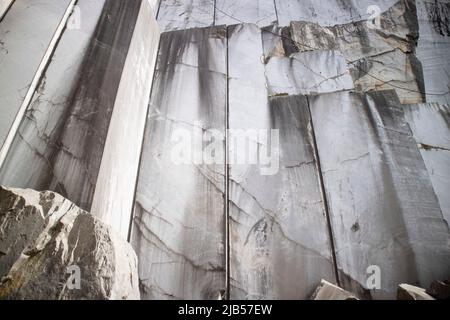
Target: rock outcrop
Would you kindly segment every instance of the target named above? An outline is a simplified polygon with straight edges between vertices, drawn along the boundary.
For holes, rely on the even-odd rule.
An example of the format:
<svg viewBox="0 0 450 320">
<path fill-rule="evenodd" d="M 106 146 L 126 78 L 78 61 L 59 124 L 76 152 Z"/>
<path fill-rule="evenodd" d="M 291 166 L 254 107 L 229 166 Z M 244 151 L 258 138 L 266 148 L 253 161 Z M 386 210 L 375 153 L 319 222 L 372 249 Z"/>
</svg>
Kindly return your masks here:
<svg viewBox="0 0 450 320">
<path fill-rule="evenodd" d="M 0 276 L 3 276 L 0 285 L 0 299 L 34 299 L 45 300 L 64 299 L 139 299 L 137 268 L 137 258 L 131 246 L 108 227 L 58 194 L 51 192 L 39 192 L 28 190 L 11 189 L 0 187 Z"/>
</svg>

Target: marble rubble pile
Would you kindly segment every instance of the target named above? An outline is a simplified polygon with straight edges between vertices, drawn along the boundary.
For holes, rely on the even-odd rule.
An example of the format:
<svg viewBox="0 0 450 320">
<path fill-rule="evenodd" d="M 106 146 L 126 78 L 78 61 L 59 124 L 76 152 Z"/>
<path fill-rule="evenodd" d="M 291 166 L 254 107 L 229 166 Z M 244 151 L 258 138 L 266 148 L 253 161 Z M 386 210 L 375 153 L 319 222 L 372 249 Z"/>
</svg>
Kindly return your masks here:
<svg viewBox="0 0 450 320">
<path fill-rule="evenodd" d="M 0 299 L 43 299 L 47 300 L 90 299 L 140 299 L 137 271 L 137 258 L 131 246 L 109 227 L 58 194 L 51 192 L 37 192 L 32 190 L 12 189 L 0 187 Z"/>
<path fill-rule="evenodd" d="M 447 0 L 381 0 L 374 9 L 371 1 L 311 0 L 208 0 L 76 1 L 83 18 L 79 28 L 67 28 L 62 34 L 35 90 L 29 93 L 34 73 L 70 0 L 32 4 L 31 0 L 15 1 L 0 23 L 0 144 L 0 185 L 57 192 L 94 216 L 81 215 L 80 222 L 65 233 L 91 227 L 95 220 L 110 226 L 132 245 L 138 257 L 138 273 L 131 281 L 138 279 L 141 299 L 216 299 L 226 291 L 232 299 L 309 299 L 314 291 L 316 298 L 389 299 L 423 296 L 423 292 L 403 284 L 411 283 L 427 289 L 430 296 L 445 295 L 445 283 L 437 280 L 450 278 L 450 203 L 447 195 L 450 185 L 449 34 Z M 278 152 L 268 163 L 227 163 L 234 155 L 234 133 L 248 130 L 266 133 L 270 137 L 247 134 L 249 158 L 260 159 L 266 150 Z M 196 139 L 217 149 L 208 155 L 194 153 L 179 163 L 173 160 L 173 150 Z M 23 242 L 7 256 L 4 269 L 26 273 L 34 264 L 34 256 L 19 263 L 16 256 L 23 250 Z M 17 75 L 18 63 L 25 51 L 36 53 Z M 48 250 L 59 245 L 60 234 L 45 239 Z M 27 93 L 33 94 L 22 118 L 19 113 Z M 380 287 L 370 287 L 367 279 L 378 274 Z M 39 25 L 35 18 L 41 15 L 48 15 L 47 25 Z M 21 298 L 33 289 L 26 287 L 14 297 Z M 38 276 L 29 284 L 33 286 L 43 280 Z M 379 17 L 372 19 L 372 10 L 379 11 Z M 81 244 L 92 246 L 95 240 Z M 38 35 L 31 41 L 32 30 Z"/>
</svg>

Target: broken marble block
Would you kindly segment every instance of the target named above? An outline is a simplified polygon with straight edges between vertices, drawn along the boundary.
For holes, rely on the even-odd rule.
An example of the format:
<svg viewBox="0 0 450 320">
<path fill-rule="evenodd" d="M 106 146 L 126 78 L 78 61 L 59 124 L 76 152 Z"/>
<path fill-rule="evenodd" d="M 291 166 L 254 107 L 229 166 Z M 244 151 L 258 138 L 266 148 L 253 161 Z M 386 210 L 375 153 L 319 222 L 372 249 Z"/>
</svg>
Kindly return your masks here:
<svg viewBox="0 0 450 320">
<path fill-rule="evenodd" d="M 450 300 L 450 282 L 449 280 L 446 280 L 442 281 L 434 281 L 426 291 L 428 294 L 439 300 Z"/>
<path fill-rule="evenodd" d="M 108 227 L 58 194 L 51 192 L 39 192 L 31 190 L 12 189 L 0 187 L 0 276 L 3 276 L 0 283 L 0 299 L 70 300 L 75 299 L 93 299 L 97 300 L 114 299 L 139 299 L 137 268 L 137 258 L 131 246 Z"/>
<path fill-rule="evenodd" d="M 324 280 L 321 280 L 321 282 L 312 296 L 310 300 L 359 300 L 354 294 L 343 289 L 335 285 Z"/>
<path fill-rule="evenodd" d="M 398 287 L 397 295 L 397 299 L 400 300 L 435 300 L 432 296 L 427 293 L 425 289 L 411 285 L 407 284 L 400 284 Z"/>
</svg>

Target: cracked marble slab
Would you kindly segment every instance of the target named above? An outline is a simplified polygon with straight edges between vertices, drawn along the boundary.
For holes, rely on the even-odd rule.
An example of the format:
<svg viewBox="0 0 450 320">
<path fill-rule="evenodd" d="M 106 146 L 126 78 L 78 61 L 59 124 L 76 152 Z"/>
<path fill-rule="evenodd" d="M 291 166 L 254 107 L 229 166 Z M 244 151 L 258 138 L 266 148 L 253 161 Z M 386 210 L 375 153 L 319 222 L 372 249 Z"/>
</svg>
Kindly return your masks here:
<svg viewBox="0 0 450 320">
<path fill-rule="evenodd" d="M 342 284 L 346 290 L 377 299 L 395 299 L 398 283 L 417 283 L 422 287 L 427 287 L 434 279 L 449 278 L 450 253 L 449 246 L 450 236 L 448 226 L 444 220 L 426 168 L 408 125 L 405 121 L 402 108 L 394 91 L 381 91 L 364 95 L 346 92 L 325 94 L 310 98 L 311 110 L 327 197 L 335 242 L 337 265 L 340 271 Z M 381 290 L 365 290 L 369 266 L 378 266 L 381 272 Z"/>
<path fill-rule="evenodd" d="M 3 18 L 6 13 L 6 12 L 10 6 L 11 6 L 14 1 L 15 0 L 1 0 L 0 3 L 0 21 Z"/>
<path fill-rule="evenodd" d="M 450 109 L 448 105 L 441 105 L 437 103 L 427 103 L 429 104 L 404 105 L 405 117 L 412 131 L 426 165 L 435 191 L 440 203 L 443 215 L 450 226 L 450 199 L 448 196 L 448 190 L 450 190 Z"/>
<path fill-rule="evenodd" d="M 252 23 L 262 27 L 270 25 L 277 21 L 276 9 L 273 0 L 254 0 L 250 1 L 232 0 L 215 0 L 215 25 L 233 25 L 239 23 Z"/>
<path fill-rule="evenodd" d="M 54 1 L 50 0 L 22 0 L 15 2 L 0 23 L 0 115 L 0 146 L 2 146 L 17 113 L 21 105 L 34 76 L 56 29 L 71 0 Z"/>
<path fill-rule="evenodd" d="M 213 26 L 214 22 L 214 0 L 160 0 L 159 9 L 157 19 L 162 32 L 187 29 L 192 28 Z"/>
<path fill-rule="evenodd" d="M 281 158 L 279 164 L 279 169 L 268 175 L 261 174 L 261 164 L 242 164 L 234 161 L 236 154 L 243 151 L 237 148 L 237 136 L 231 135 L 229 140 L 230 148 L 230 237 L 230 261 L 231 299 L 307 299 L 322 277 L 334 281 L 331 253 L 323 205 L 311 137 L 310 118 L 305 97 L 277 97 L 269 102 L 266 94 L 264 68 L 261 58 L 263 51 L 261 40 L 261 31 L 253 24 L 244 24 L 229 28 L 229 123 L 230 129 L 249 130 L 279 130 Z M 250 135 L 247 142 L 255 148 L 249 147 L 248 152 L 258 153 L 268 142 Z M 250 154 L 249 157 L 258 157 L 258 154 Z"/>
<path fill-rule="evenodd" d="M 349 90 L 354 88 L 353 81 L 345 59 L 341 53 L 337 51 L 317 50 L 319 51 L 301 52 L 293 54 L 289 57 L 274 57 L 270 59 L 266 66 L 266 75 L 269 91 L 269 95 L 274 96 L 279 95 L 310 94 L 316 94 L 333 92 L 345 90 Z"/>
<path fill-rule="evenodd" d="M 427 92 L 426 101 L 450 104 L 450 65 L 449 61 L 450 51 L 450 2 L 445 0 L 432 1 L 416 0 L 419 23 L 420 36 L 418 41 L 417 56 L 422 64 L 425 84 L 425 91 Z"/>
<path fill-rule="evenodd" d="M 53 190 L 70 199 L 84 209 L 90 209 L 115 99 L 138 12 L 140 7 L 140 2 L 95 1 L 81 0 L 78 4 L 84 17 L 81 30 L 66 30 L 61 37 L 59 44 L 27 111 L 10 151 L 0 172 L 0 183 L 10 186 L 40 190 Z"/>
<path fill-rule="evenodd" d="M 292 39 L 300 52 L 315 50 L 338 50 L 342 53 L 350 67 L 355 86 L 358 91 L 383 90 L 392 89 L 396 90 L 402 103 L 423 103 L 424 95 L 423 76 L 420 63 L 414 54 L 415 46 L 415 40 L 418 36 L 418 24 L 414 4 L 401 1 L 380 16 L 380 29 L 371 27 L 364 21 L 325 27 L 310 22 L 294 21 L 291 24 Z"/>
<path fill-rule="evenodd" d="M 139 257 L 139 273 L 142 299 L 217 299 L 225 288 L 225 235 L 224 192 L 225 182 L 224 149 L 227 72 L 226 59 L 227 43 L 225 26 L 162 33 L 161 42 L 150 106 L 137 187 L 131 241 Z M 213 143 L 217 148 L 212 161 L 206 161 L 205 154 L 202 150 L 202 141 Z"/>
</svg>

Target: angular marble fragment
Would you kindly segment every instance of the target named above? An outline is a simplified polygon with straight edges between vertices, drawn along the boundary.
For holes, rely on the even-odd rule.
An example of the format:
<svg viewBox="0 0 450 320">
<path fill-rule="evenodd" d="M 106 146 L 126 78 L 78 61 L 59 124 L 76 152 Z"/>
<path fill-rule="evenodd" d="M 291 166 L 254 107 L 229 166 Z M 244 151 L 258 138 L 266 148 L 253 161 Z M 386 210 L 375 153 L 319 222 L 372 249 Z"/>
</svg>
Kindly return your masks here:
<svg viewBox="0 0 450 320">
<path fill-rule="evenodd" d="M 313 295 L 312 294 L 311 300 L 357 300 L 354 294 L 343 289 L 335 285 L 324 280 L 321 280 L 320 284 L 317 288 Z"/>
<path fill-rule="evenodd" d="M 145 124 L 146 120 L 155 65 L 157 56 L 160 34 L 149 0 L 143 0 L 141 6 L 123 70 L 114 105 L 114 110 L 112 114 L 95 189 L 91 211 L 100 220 L 114 227 L 124 238 L 128 238 L 136 182 Z"/>
<path fill-rule="evenodd" d="M 397 299 L 400 300 L 435 300 L 434 298 L 427 293 L 425 289 L 415 286 L 407 284 L 401 284 L 398 286 Z"/>
<path fill-rule="evenodd" d="M 7 157 L 0 171 L 0 183 L 10 186 L 40 190 L 52 190 L 63 195 L 84 209 L 90 209 L 116 96 L 140 6 L 140 1 L 118 1 L 112 0 L 100 1 L 80 0 L 78 4 L 83 17 L 82 30 L 67 30 L 63 33 L 58 46 L 20 126 Z"/>
<path fill-rule="evenodd" d="M 274 0 L 253 0 L 249 1 L 235 0 L 215 0 L 215 24 L 220 25 L 224 24 L 231 25 L 238 23 L 252 23 L 262 27 L 270 25 L 277 21 L 277 17 Z"/>
<path fill-rule="evenodd" d="M 324 278 L 334 281 L 333 267 L 323 202 L 321 195 L 312 139 L 309 114 L 306 97 L 281 97 L 268 101 L 265 85 L 264 65 L 260 58 L 263 52 L 260 30 L 252 23 L 228 27 L 229 77 L 229 127 L 231 131 L 229 135 L 230 185 L 229 204 L 230 226 L 230 299 L 306 299 L 319 281 Z M 252 133 L 270 137 L 272 128 L 279 133 L 279 153 L 272 153 L 269 142 L 260 136 L 255 138 Z M 260 162 L 255 164 L 251 159 L 257 159 L 268 146 L 273 162 L 268 166 Z M 239 155 L 245 152 L 249 155 L 244 163 L 237 161 Z M 240 149 L 237 144 L 243 140 L 249 148 Z M 278 142 L 276 138 L 270 144 L 274 147 Z"/>
<path fill-rule="evenodd" d="M 352 78 L 345 59 L 339 51 L 318 50 L 316 51 L 294 53 L 289 57 L 274 57 L 266 64 L 266 75 L 269 91 L 269 95 L 274 96 L 278 95 L 315 94 L 326 93 L 353 89 L 354 87 Z"/>
<path fill-rule="evenodd" d="M 214 5 L 215 1 L 207 0 L 160 0 L 159 9 L 157 19 L 162 32 L 169 31 L 180 30 L 201 27 L 206 27 L 214 25 Z"/>
<path fill-rule="evenodd" d="M 0 144 L 1 148 L 30 85 L 55 31 L 71 0 L 63 0 L 59 1 L 49 0 L 36 1 L 32 0 L 16 1 L 2 20 L 0 25 Z"/>
<path fill-rule="evenodd" d="M 442 105 L 434 103 L 425 104 L 405 105 L 404 108 L 405 117 L 412 131 L 414 137 L 419 147 L 421 154 L 429 173 L 434 190 L 438 198 L 444 218 L 450 225 L 450 198 L 448 195 L 450 188 L 450 107 L 447 105 Z"/>
<path fill-rule="evenodd" d="M 323 50 L 339 50 L 344 56 L 351 69 L 356 89 L 363 92 L 373 90 L 380 90 L 395 89 L 402 103 L 421 103 L 424 98 L 423 77 L 420 64 L 414 54 L 415 42 L 418 36 L 418 26 L 414 3 L 401 1 L 380 16 L 380 28 L 371 27 L 366 21 L 344 24 L 328 27 L 324 27 L 313 23 L 301 21 L 291 22 L 292 38 L 300 51 Z"/>
<path fill-rule="evenodd" d="M 142 299 L 217 299 L 225 289 L 225 216 L 224 212 L 225 164 L 224 148 L 227 75 L 226 57 L 227 43 L 225 26 L 169 32 L 162 34 L 144 141 L 135 201 L 131 241 L 139 257 L 139 274 Z M 214 155 L 207 153 L 209 144 L 216 146 Z"/>
<path fill-rule="evenodd" d="M 33 190 L 11 189 L 0 187 L 0 245 L 2 252 L 0 256 L 0 265 L 1 275 L 8 273 L 0 282 L 0 299 L 66 300 L 79 299 L 139 299 L 139 293 L 137 271 L 137 259 L 131 245 L 91 215 L 77 207 L 71 202 L 52 192 L 37 192 Z"/>
<path fill-rule="evenodd" d="M 450 104 L 450 65 L 449 61 L 450 53 L 450 3 L 446 0 L 429 1 L 425 0 L 417 0 L 416 2 L 420 33 L 417 49 L 417 56 L 422 64 L 425 84 L 426 98 L 426 102 L 434 102 Z"/>
<path fill-rule="evenodd" d="M 372 298 L 395 298 L 397 285 L 401 283 L 416 283 L 426 288 L 433 280 L 449 278 L 450 272 L 450 238 L 449 229 L 443 217 L 426 168 L 408 125 L 404 119 L 403 110 L 394 91 L 371 92 L 365 96 L 347 92 L 325 94 L 310 98 L 312 116 L 319 153 L 335 243 L 337 264 L 343 288 L 357 294 L 364 293 L 370 275 L 379 276 L 381 288 L 369 291 Z"/>
<path fill-rule="evenodd" d="M 278 18 L 280 26 L 287 26 L 292 21 L 305 21 L 317 23 L 326 26 L 355 22 L 369 19 L 374 12 L 378 13 L 383 13 L 400 0 L 379 0 L 375 1 L 367 0 L 314 0 L 275 0 Z M 375 12 L 372 6 L 377 5 Z"/>
</svg>

